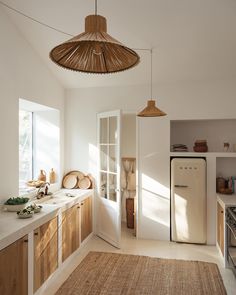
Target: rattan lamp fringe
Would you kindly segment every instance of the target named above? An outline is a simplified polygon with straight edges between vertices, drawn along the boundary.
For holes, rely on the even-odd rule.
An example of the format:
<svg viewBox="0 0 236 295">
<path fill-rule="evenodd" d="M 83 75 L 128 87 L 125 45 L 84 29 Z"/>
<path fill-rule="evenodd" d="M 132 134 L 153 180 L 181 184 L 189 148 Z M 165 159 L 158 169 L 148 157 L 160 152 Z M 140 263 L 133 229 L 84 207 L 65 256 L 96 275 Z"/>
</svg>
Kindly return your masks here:
<svg viewBox="0 0 236 295">
<path fill-rule="evenodd" d="M 131 68 L 138 64 L 140 60 L 139 55 L 133 50 L 127 47 L 112 37 L 107 32 L 107 27 L 106 18 L 96 14 L 97 10 L 95 5 L 95 11 L 95 15 L 90 15 L 85 18 L 85 32 L 53 48 L 50 53 L 50 59 L 58 65 L 67 69 L 80 72 L 102 74 L 123 71 Z M 95 4 L 97 4 L 95 0 Z"/>
<path fill-rule="evenodd" d="M 150 89 L 151 99 L 147 101 L 147 107 L 146 107 L 141 111 L 137 114 L 137 116 L 142 117 L 157 117 L 164 116 L 167 114 L 161 110 L 160 109 L 156 107 L 155 102 L 156 101 L 152 99 L 152 49 L 150 49 Z"/>
</svg>

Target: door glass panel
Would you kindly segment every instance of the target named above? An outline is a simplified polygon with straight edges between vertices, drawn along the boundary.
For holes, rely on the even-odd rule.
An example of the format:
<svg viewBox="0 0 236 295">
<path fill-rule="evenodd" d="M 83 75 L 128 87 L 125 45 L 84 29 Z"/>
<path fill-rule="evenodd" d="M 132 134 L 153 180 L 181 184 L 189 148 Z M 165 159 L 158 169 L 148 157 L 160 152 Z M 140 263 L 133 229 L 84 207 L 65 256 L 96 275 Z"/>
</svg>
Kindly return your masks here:
<svg viewBox="0 0 236 295">
<path fill-rule="evenodd" d="M 117 182 L 116 184 L 117 175 L 111 174 L 109 174 L 109 200 L 116 202 L 117 201 L 116 194 Z"/>
<path fill-rule="evenodd" d="M 101 118 L 100 121 L 100 143 L 108 143 L 108 118 Z"/>
<path fill-rule="evenodd" d="M 109 200 L 116 202 L 117 200 L 117 191 L 116 193 L 117 185 L 117 164 L 118 158 L 117 160 L 118 126 L 118 120 L 116 116 L 105 118 L 100 118 L 100 150 L 100 196 Z"/>
<path fill-rule="evenodd" d="M 115 144 L 117 139 L 117 118 L 115 117 L 110 117 L 109 120 L 109 143 L 111 144 Z"/>
<path fill-rule="evenodd" d="M 104 198 L 108 198 L 107 191 L 107 173 L 105 173 L 101 172 L 100 177 L 101 177 L 100 182 L 100 196 Z"/>
<path fill-rule="evenodd" d="M 108 150 L 108 146 L 106 145 L 100 145 L 100 170 L 107 171 L 107 162 Z"/>
<path fill-rule="evenodd" d="M 117 157 L 116 159 L 117 146 L 115 145 L 110 145 L 109 148 L 109 171 L 112 172 L 116 173 L 117 171 Z"/>
</svg>

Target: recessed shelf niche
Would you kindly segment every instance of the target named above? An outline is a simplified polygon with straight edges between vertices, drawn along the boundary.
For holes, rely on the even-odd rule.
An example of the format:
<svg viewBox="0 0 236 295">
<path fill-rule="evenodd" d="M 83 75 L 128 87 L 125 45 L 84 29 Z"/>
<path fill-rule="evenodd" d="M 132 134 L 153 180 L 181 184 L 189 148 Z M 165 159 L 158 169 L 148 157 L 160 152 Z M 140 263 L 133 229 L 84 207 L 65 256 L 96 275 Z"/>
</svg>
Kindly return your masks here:
<svg viewBox="0 0 236 295">
<path fill-rule="evenodd" d="M 217 157 L 216 160 L 216 177 L 221 177 L 228 178 L 234 176 L 232 177 L 236 177 L 236 158 L 230 157 L 227 158 L 223 157 L 221 158 Z"/>
<path fill-rule="evenodd" d="M 194 142 L 197 140 L 207 140 L 208 148 L 208 152 L 224 152 L 224 143 L 227 142 L 230 144 L 229 153 L 234 151 L 233 146 L 236 142 L 236 119 L 213 119 L 211 120 L 176 120 L 170 121 L 170 142 L 171 146 L 174 144 L 183 144 L 187 146 L 189 152 L 194 152 L 193 150 Z"/>
</svg>

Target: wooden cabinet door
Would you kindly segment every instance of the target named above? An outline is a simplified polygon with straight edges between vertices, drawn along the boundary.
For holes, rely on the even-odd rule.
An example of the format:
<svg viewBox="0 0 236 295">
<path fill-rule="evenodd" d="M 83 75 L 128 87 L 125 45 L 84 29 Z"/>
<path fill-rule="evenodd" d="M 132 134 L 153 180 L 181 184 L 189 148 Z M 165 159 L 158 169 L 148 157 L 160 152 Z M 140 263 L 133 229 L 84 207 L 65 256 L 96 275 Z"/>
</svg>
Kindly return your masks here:
<svg viewBox="0 0 236 295">
<path fill-rule="evenodd" d="M 81 242 L 83 242 L 89 235 L 92 231 L 92 197 L 88 197 L 82 202 L 81 203 Z"/>
<path fill-rule="evenodd" d="M 44 224 L 34 231 L 34 291 L 36 291 L 58 267 L 58 230 L 57 217 Z"/>
<path fill-rule="evenodd" d="M 0 294 L 9 295 L 24 295 L 28 294 L 28 238 L 29 237 L 25 236 L 12 244 L 5 248 L 0 251 Z"/>
<path fill-rule="evenodd" d="M 221 250 L 223 257 L 224 255 L 224 210 L 218 202 L 217 203 L 217 242 Z"/>
<path fill-rule="evenodd" d="M 79 227 L 80 223 L 79 217 L 80 211 L 80 205 L 76 205 L 66 210 L 62 213 L 62 261 L 63 261 L 73 253 L 79 247 L 80 243 L 80 239 L 79 237 L 80 231 Z"/>
</svg>

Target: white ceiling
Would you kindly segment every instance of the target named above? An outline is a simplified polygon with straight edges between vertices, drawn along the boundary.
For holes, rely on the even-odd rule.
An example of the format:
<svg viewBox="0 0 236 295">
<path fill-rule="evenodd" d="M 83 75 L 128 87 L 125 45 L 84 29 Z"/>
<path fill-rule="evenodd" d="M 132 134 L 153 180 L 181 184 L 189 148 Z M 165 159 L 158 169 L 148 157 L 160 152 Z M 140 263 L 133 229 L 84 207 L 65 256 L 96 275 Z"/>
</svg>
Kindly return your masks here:
<svg viewBox="0 0 236 295">
<path fill-rule="evenodd" d="M 106 17 L 108 24 L 108 33 L 131 48 L 147 48 L 154 47 L 153 64 L 155 82 L 206 80 L 225 79 L 236 77 L 236 0 L 112 0 L 98 0 L 98 13 Z M 70 38 L 69 37 L 38 24 L 16 13 L 4 8 L 7 13 L 20 31 L 54 74 L 66 88 L 71 88 L 126 85 L 145 84 L 149 82 L 150 56 L 147 52 L 138 52 L 141 57 L 141 63 L 135 68 L 118 74 L 102 75 L 81 74 L 65 70 L 52 63 L 48 56 L 50 50 L 56 45 Z M 94 13 L 94 0 L 11 0 L 2 0 L 7 4 L 49 25 L 69 33 L 76 35 L 84 31 L 84 16 Z"/>
</svg>

